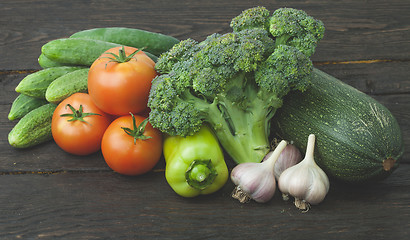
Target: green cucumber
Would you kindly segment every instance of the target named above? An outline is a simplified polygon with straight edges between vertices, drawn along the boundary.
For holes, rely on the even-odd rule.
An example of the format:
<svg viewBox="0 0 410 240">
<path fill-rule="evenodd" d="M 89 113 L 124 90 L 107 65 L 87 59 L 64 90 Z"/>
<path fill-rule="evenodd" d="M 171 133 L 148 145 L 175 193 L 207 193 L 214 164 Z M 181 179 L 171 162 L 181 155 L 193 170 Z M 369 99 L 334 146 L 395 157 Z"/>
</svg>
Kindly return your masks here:
<svg viewBox="0 0 410 240">
<path fill-rule="evenodd" d="M 15 99 L 13 102 L 8 115 L 8 119 L 11 121 L 22 118 L 23 117 L 32 110 L 37 108 L 48 103 L 45 99 L 42 99 L 29 96 L 23 94 L 19 94 Z"/>
<path fill-rule="evenodd" d="M 90 66 L 102 53 L 111 48 L 120 46 L 119 44 L 111 43 L 103 41 L 97 40 L 86 39 L 70 38 L 62 38 L 60 39 L 53 40 L 43 45 L 41 50 L 44 55 L 49 59 L 55 62 L 64 64 L 75 65 Z"/>
<path fill-rule="evenodd" d="M 98 40 L 115 43 L 123 45 L 132 47 L 139 48 L 145 47 L 145 50 L 157 56 L 164 52 L 169 50 L 172 46 L 179 42 L 179 40 L 171 36 L 165 35 L 160 33 L 156 33 L 139 29 L 119 27 L 112 27 L 108 28 L 98 28 L 90 29 L 78 32 L 70 36 L 70 38 L 81 38 Z"/>
<path fill-rule="evenodd" d="M 18 121 L 14 128 L 9 132 L 8 139 L 10 145 L 16 148 L 26 148 L 34 146 L 52 139 L 51 124 L 53 113 L 57 105 L 50 103 L 39 107 L 31 111 Z"/>
<path fill-rule="evenodd" d="M 40 54 L 39 59 L 38 57 L 38 62 L 40 66 L 44 69 L 48 68 L 53 67 L 68 66 L 68 64 L 65 64 L 53 61 L 48 58 L 43 54 Z"/>
<path fill-rule="evenodd" d="M 85 69 L 80 69 L 69 73 L 58 78 L 50 84 L 46 91 L 45 96 L 48 102 L 57 103 L 62 101 L 73 94 L 78 92 L 82 92 L 86 93 L 88 90 L 88 76 L 89 68 L 83 68 Z"/>
<path fill-rule="evenodd" d="M 143 51 L 144 53 L 156 63 L 158 59 L 158 57 L 157 56 L 152 54 L 152 53 L 145 51 Z"/>
<path fill-rule="evenodd" d="M 82 68 L 80 67 L 63 66 L 61 67 L 54 67 L 41 70 L 28 75 L 22 79 L 16 88 L 16 92 L 24 94 L 33 97 L 45 99 L 45 94 L 46 90 L 50 84 L 52 82 L 59 77 L 68 73 Z"/>
<path fill-rule="evenodd" d="M 117 47 L 122 45 L 98 40 L 89 39 L 71 38 L 63 38 L 50 41 L 42 46 L 42 53 L 45 57 L 54 62 L 64 65 L 91 66 L 94 61 L 102 54 L 106 51 L 112 48 Z M 147 51 L 143 51 L 155 62 L 156 62 L 157 57 Z"/>
<path fill-rule="evenodd" d="M 332 178 L 348 183 L 371 182 L 383 179 L 390 175 L 397 167 L 404 150 L 401 130 L 396 120 L 389 110 L 370 96 L 317 69 L 314 69 L 311 88 L 304 92 L 295 91 L 290 93 L 284 98 L 283 105 L 275 114 L 272 123 L 273 131 L 281 138 L 292 142 L 304 152 L 309 134 L 316 134 L 315 159 L 318 165 Z"/>
</svg>

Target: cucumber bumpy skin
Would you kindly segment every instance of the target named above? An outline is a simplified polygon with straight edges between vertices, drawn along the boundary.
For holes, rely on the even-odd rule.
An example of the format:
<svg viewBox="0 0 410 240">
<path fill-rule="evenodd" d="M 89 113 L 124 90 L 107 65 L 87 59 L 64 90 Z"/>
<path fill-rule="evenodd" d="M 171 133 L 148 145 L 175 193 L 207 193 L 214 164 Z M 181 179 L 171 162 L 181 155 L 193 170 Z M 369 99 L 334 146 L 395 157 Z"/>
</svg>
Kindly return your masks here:
<svg viewBox="0 0 410 240">
<path fill-rule="evenodd" d="M 59 63 L 71 65 L 91 66 L 91 65 L 101 54 L 107 50 L 121 45 L 98 40 L 85 39 L 73 38 L 62 38 L 53 40 L 43 45 L 41 51 L 49 60 Z"/>
<path fill-rule="evenodd" d="M 88 91 L 88 76 L 89 68 L 84 68 L 67 74 L 60 77 L 53 81 L 47 89 L 45 96 L 48 102 L 54 103 L 58 103 L 62 101 L 72 95 L 72 94 L 80 92 L 85 93 Z"/>
<path fill-rule="evenodd" d="M 49 60 L 57 64 L 76 66 L 83 66 L 90 67 L 95 60 L 99 57 L 106 51 L 112 48 L 122 46 L 119 44 L 97 40 L 90 39 L 70 38 L 63 38 L 50 41 L 42 46 L 42 54 Z M 147 51 L 143 52 L 155 62 L 157 61 L 157 57 Z"/>
<path fill-rule="evenodd" d="M 8 115 L 8 119 L 11 121 L 22 118 L 23 117 L 28 113 L 33 110 L 39 107 L 48 103 L 45 99 L 42 99 L 29 96 L 23 94 L 19 94 L 15 99 L 13 102 Z"/>
<path fill-rule="evenodd" d="M 139 29 L 119 27 L 111 27 L 109 28 L 97 28 L 85 30 L 75 33 L 69 37 L 72 38 L 79 38 L 99 40 L 103 41 L 110 42 L 132 47 L 138 48 L 142 48 L 156 56 L 158 56 L 162 53 L 168 51 L 174 45 L 179 42 L 179 40 L 171 36 Z"/>
<path fill-rule="evenodd" d="M 81 69 L 81 67 L 62 66 L 60 67 L 55 67 L 44 69 L 38 71 L 28 75 L 22 79 L 15 89 L 16 92 L 24 94 L 33 97 L 45 99 L 45 94 L 46 90 L 51 83 L 52 82 L 59 77 L 71 72 Z"/>
<path fill-rule="evenodd" d="M 44 69 L 53 67 L 70 66 L 69 64 L 66 64 L 53 61 L 48 58 L 47 58 L 42 52 L 38 58 L 38 62 L 40 66 Z"/>
<path fill-rule="evenodd" d="M 22 118 L 19 121 L 9 133 L 8 136 L 8 140 L 10 145 L 16 148 L 26 148 L 34 146 L 43 143 L 52 139 L 51 125 L 52 117 L 57 105 L 52 103 L 47 104 L 39 107 L 31 111 Z"/>
</svg>

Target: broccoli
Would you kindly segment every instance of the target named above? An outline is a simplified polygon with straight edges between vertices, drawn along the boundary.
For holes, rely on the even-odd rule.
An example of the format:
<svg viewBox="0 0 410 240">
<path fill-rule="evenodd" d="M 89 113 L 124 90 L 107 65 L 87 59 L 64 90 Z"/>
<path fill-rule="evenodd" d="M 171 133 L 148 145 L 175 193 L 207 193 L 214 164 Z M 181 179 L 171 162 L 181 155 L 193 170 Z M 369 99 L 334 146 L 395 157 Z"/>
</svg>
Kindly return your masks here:
<svg viewBox="0 0 410 240">
<path fill-rule="evenodd" d="M 260 28 L 264 29 L 268 27 L 268 21 L 267 21 L 270 16 L 270 11 L 264 7 L 256 7 L 245 10 L 239 15 L 231 20 L 231 21 L 230 25 L 234 32 L 235 31 L 240 31 L 245 29 Z"/>
<path fill-rule="evenodd" d="M 260 162 L 270 150 L 269 136 L 270 132 L 270 122 L 276 111 L 282 104 L 282 99 L 289 91 L 296 90 L 304 91 L 308 88 L 313 66 L 309 57 L 296 47 L 288 41 L 277 45 L 277 38 L 268 31 L 274 15 L 270 16 L 268 11 L 263 6 L 244 11 L 241 15 L 232 20 L 231 25 L 234 31 L 223 34 L 215 33 L 200 42 L 190 39 L 184 40 L 177 44 L 167 52 L 161 54 L 155 66 L 160 75 L 153 80 L 148 102 L 150 110 L 149 119 L 153 126 L 166 133 L 172 135 L 188 136 L 197 132 L 204 123 L 208 124 L 214 131 L 224 149 L 236 163 L 249 162 Z M 288 28 L 284 21 L 283 28 Z M 294 24 L 293 21 L 286 24 Z"/>
<path fill-rule="evenodd" d="M 273 12 L 273 13 L 270 17 L 269 12 L 265 7 L 256 7 L 244 11 L 238 16 L 232 19 L 231 26 L 234 31 L 238 31 L 249 28 L 263 28 L 270 32 L 275 39 L 275 45 L 288 45 L 296 47 L 306 55 L 310 57 L 315 51 L 315 49 L 319 41 L 323 38 L 325 29 L 322 21 L 314 19 L 313 17 L 309 16 L 304 11 L 291 8 L 280 8 Z"/>
</svg>

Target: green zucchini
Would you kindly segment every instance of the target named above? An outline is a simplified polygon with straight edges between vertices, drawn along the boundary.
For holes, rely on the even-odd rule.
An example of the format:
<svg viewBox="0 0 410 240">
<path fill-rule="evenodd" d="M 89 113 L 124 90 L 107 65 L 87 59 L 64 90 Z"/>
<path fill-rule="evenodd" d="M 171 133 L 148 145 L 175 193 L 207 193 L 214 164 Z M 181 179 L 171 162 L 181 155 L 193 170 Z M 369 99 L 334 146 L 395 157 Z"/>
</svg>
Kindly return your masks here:
<svg viewBox="0 0 410 240">
<path fill-rule="evenodd" d="M 24 116 L 32 110 L 37 108 L 48 103 L 45 99 L 42 99 L 29 96 L 23 94 L 19 94 L 15 99 L 13 102 L 8 115 L 8 119 L 11 121 L 22 118 Z"/>
<path fill-rule="evenodd" d="M 52 82 L 59 77 L 68 73 L 82 68 L 80 67 L 63 66 L 61 67 L 54 67 L 41 70 L 28 75 L 20 81 L 15 90 L 19 93 L 34 97 L 39 98 L 45 99 L 45 93 L 47 88 L 50 84 Z"/>
<path fill-rule="evenodd" d="M 53 40 L 43 45 L 41 50 L 43 55 L 48 59 L 53 62 L 63 65 L 88 66 L 91 66 L 94 61 L 102 54 L 107 50 L 121 45 L 119 44 L 97 40 L 90 39 L 72 38 L 64 38 L 60 39 Z M 147 51 L 143 51 L 156 63 L 157 57 Z"/>
<path fill-rule="evenodd" d="M 165 35 L 160 33 L 156 33 L 139 29 L 119 27 L 112 27 L 108 28 L 98 28 L 90 29 L 78 32 L 70 36 L 70 38 L 82 38 L 98 40 L 115 43 L 123 45 L 132 47 L 139 48 L 145 47 L 145 50 L 157 56 L 164 52 L 169 50 L 172 46 L 179 42 L 179 40 L 171 36 Z"/>
<path fill-rule="evenodd" d="M 62 76 L 58 78 L 50 84 L 46 91 L 45 96 L 48 102 L 57 103 L 62 101 L 73 94 L 78 92 L 82 92 L 86 93 L 88 90 L 88 76 L 89 68 L 83 68 L 85 69 L 80 69 L 69 73 Z"/>
<path fill-rule="evenodd" d="M 50 103 L 39 107 L 31 111 L 18 121 L 17 123 L 9 133 L 8 140 L 10 145 L 16 148 L 26 148 L 34 146 L 52 139 L 51 124 L 52 116 L 55 109 L 57 105 Z"/>
<path fill-rule="evenodd" d="M 348 183 L 371 182 L 384 179 L 392 173 L 397 167 L 404 150 L 401 130 L 396 120 L 389 110 L 370 96 L 317 69 L 313 70 L 312 86 L 305 92 L 291 92 L 284 99 L 283 106 L 276 112 L 272 122 L 272 128 L 275 134 L 283 139 L 294 142 L 295 146 L 304 151 L 309 134 L 315 134 L 317 138 L 315 152 L 315 159 L 320 167 L 332 178 Z"/>
</svg>

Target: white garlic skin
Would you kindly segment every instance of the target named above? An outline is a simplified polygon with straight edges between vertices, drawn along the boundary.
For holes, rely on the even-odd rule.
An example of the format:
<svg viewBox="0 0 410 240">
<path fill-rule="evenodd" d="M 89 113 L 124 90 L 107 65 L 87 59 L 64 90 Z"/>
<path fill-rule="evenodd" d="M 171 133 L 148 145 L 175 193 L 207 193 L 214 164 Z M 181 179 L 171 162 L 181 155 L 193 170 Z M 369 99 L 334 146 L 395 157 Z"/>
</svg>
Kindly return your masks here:
<svg viewBox="0 0 410 240">
<path fill-rule="evenodd" d="M 278 182 L 278 186 L 281 192 L 285 194 L 288 194 L 294 197 L 305 201 L 313 205 L 318 204 L 323 201 L 328 192 L 330 185 L 329 180 L 326 174 L 315 162 L 313 156 L 315 136 L 312 133 L 309 137 L 308 145 L 305 157 L 301 162 L 285 170 L 281 175 Z"/>
<path fill-rule="evenodd" d="M 306 162 L 302 162 L 298 164 L 287 169 L 282 173 L 278 182 L 279 188 L 282 193 L 288 194 L 298 199 L 302 199 L 311 204 L 318 204 L 323 201 L 329 189 L 329 181 L 326 174 L 323 171 L 323 170 Z"/>
<path fill-rule="evenodd" d="M 272 171 L 270 171 L 260 163 L 241 163 L 234 168 L 231 173 L 231 178 L 232 182 L 240 188 L 244 192 L 248 193 L 251 198 L 257 202 L 263 203 L 269 201 L 273 196 L 276 190 L 276 182 Z"/>
</svg>

